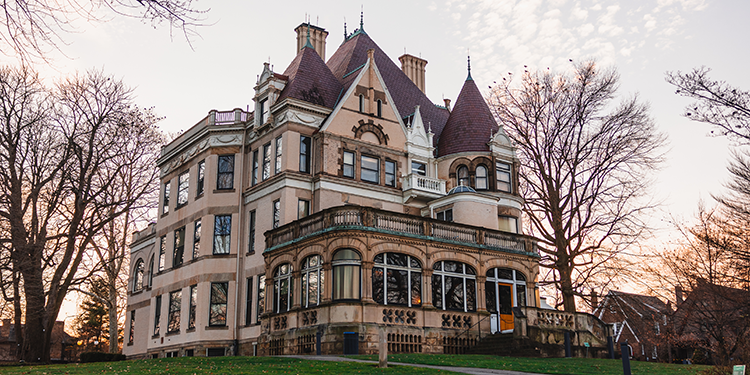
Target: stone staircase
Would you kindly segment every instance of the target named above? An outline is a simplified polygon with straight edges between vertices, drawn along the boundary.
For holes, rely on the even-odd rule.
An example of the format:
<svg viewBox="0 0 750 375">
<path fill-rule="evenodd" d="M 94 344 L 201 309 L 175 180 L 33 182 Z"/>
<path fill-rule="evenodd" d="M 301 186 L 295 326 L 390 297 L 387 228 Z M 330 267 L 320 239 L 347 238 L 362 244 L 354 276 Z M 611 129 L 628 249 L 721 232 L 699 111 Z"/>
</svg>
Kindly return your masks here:
<svg viewBox="0 0 750 375">
<path fill-rule="evenodd" d="M 540 349 L 536 347 L 535 343 L 528 339 L 516 338 L 511 334 L 504 334 L 496 333 L 482 338 L 477 344 L 466 351 L 466 354 L 478 354 L 504 356 L 523 357 L 542 357 L 542 353 Z"/>
</svg>

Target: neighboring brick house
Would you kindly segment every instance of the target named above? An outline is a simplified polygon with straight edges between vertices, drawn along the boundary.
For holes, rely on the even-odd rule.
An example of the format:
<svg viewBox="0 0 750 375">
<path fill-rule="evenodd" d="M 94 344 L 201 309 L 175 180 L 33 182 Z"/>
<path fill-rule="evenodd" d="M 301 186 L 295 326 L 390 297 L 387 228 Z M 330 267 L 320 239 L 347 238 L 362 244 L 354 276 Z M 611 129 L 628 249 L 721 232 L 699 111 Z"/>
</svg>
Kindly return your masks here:
<svg viewBox="0 0 750 375">
<path fill-rule="evenodd" d="M 613 337 L 616 344 L 627 341 L 631 350 L 631 356 L 636 359 L 653 361 L 658 360 L 668 360 L 660 357 L 665 356 L 668 349 L 666 345 L 666 330 L 672 311 L 671 307 L 657 297 L 613 291 L 609 291 L 592 313 L 606 323 L 613 324 L 614 332 Z"/>
<path fill-rule="evenodd" d="M 51 346 L 50 359 L 53 361 L 68 361 L 78 359 L 73 349 L 75 345 L 75 339 L 64 331 L 64 321 L 56 321 L 54 325 L 51 337 Z M 3 319 L 0 325 L 0 361 L 17 361 L 16 353 L 17 349 L 15 326 L 12 324 L 11 319 Z"/>
</svg>

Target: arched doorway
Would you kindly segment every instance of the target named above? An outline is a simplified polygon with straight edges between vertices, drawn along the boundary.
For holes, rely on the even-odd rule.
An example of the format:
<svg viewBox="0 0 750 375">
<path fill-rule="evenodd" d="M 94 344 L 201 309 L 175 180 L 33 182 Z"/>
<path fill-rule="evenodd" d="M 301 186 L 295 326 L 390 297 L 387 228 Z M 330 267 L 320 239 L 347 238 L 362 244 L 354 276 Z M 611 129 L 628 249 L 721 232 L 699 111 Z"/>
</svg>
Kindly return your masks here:
<svg viewBox="0 0 750 375">
<path fill-rule="evenodd" d="M 491 329 L 492 333 L 500 332 L 503 333 L 509 333 L 513 331 L 514 327 L 513 307 L 522 306 L 526 306 L 526 277 L 520 271 L 504 268 L 494 268 L 487 271 L 486 286 L 485 284 L 487 310 L 491 313 Z"/>
</svg>

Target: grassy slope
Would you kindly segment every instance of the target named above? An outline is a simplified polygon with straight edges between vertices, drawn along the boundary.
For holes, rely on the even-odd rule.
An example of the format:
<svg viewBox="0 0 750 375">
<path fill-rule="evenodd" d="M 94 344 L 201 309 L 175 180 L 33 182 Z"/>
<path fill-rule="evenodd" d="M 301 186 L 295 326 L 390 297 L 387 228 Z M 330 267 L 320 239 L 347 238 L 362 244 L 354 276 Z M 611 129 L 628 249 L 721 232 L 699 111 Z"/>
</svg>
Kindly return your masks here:
<svg viewBox="0 0 750 375">
<path fill-rule="evenodd" d="M 394 366 L 387 369 L 378 369 L 376 365 L 348 362 L 332 362 L 301 360 L 288 358 L 258 357 L 224 357 L 218 358 L 190 357 L 100 363 L 38 366 L 0 366 L 0 375 L 77 375 L 100 374 L 134 374 L 163 375 L 242 374 L 355 374 L 359 373 L 368 374 L 434 374 L 435 370 L 401 366 Z M 447 374 L 456 374 L 451 372 L 440 372 Z"/>
<path fill-rule="evenodd" d="M 389 356 L 389 362 L 401 362 L 445 366 L 472 367 L 552 374 L 564 374 L 597 375 L 604 374 L 619 375 L 623 374 L 622 362 L 618 360 L 571 358 L 522 358 L 473 355 L 411 354 L 393 354 Z M 630 361 L 633 374 L 693 375 L 709 367 L 696 365 L 675 365 L 650 362 Z M 377 360 L 377 356 L 356 356 L 356 358 Z"/>
</svg>

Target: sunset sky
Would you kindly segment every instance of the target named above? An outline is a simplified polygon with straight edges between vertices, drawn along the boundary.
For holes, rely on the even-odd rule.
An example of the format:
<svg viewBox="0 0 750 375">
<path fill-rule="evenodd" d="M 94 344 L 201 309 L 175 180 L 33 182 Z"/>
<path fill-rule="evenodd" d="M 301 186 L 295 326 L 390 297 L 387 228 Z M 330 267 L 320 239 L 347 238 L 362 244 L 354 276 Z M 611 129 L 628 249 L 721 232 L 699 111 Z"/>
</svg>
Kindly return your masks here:
<svg viewBox="0 0 750 375">
<path fill-rule="evenodd" d="M 511 73 L 520 74 L 526 65 L 530 69 L 570 70 L 570 59 L 577 61 L 594 58 L 603 66 L 615 66 L 621 74 L 621 96 L 637 95 L 651 104 L 651 112 L 659 129 L 670 137 L 666 165 L 654 176 L 653 197 L 664 204 L 650 222 L 660 228 L 656 244 L 676 236 L 668 223 L 671 217 L 688 221 L 694 216 L 700 199 L 712 204 L 711 194 L 721 193 L 728 175 L 726 171 L 729 141 L 707 136 L 711 128 L 680 117 L 683 109 L 691 101 L 677 96 L 664 79 L 665 71 L 686 71 L 703 65 L 712 68 L 711 76 L 750 91 L 747 38 L 750 33 L 750 2 L 737 0 L 585 1 L 553 0 L 372 1 L 358 2 L 278 1 L 196 1 L 198 9 L 207 9 L 205 24 L 189 44 L 178 30 L 170 34 L 168 27 L 104 13 L 105 23 L 75 23 L 76 33 L 62 35 L 69 45 L 61 47 L 68 57 L 53 53 L 53 67 L 38 68 L 50 83 L 62 75 L 95 67 L 123 79 L 135 88 L 139 106 L 154 106 L 157 113 L 167 118 L 159 125 L 168 133 L 189 129 L 212 109 L 223 110 L 252 106 L 253 87 L 265 61 L 270 61 L 276 72 L 283 72 L 296 53 L 295 28 L 309 15 L 311 22 L 329 31 L 326 56 L 331 56 L 343 39 L 345 20 L 348 33 L 359 27 L 361 5 L 364 10 L 364 29 L 394 61 L 405 52 L 427 59 L 426 90 L 433 102 L 442 104 L 442 98 L 455 99 L 465 78 L 467 50 L 471 56 L 472 74 L 479 87 L 484 89 Z M 0 63 L 13 63 L 12 59 L 0 54 Z"/>
</svg>

